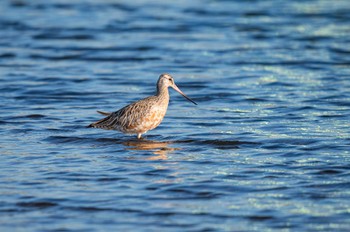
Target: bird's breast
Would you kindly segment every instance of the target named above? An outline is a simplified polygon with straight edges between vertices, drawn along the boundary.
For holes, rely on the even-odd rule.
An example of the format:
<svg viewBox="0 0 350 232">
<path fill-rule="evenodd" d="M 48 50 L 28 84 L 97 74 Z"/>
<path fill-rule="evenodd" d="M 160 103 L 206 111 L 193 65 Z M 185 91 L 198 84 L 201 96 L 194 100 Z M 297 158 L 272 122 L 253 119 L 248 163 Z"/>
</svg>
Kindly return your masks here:
<svg viewBox="0 0 350 232">
<path fill-rule="evenodd" d="M 168 105 L 167 102 L 162 102 L 162 104 L 155 104 L 151 107 L 150 107 L 142 113 L 140 112 L 135 113 L 132 118 L 127 125 L 122 128 L 122 130 L 128 133 L 144 133 L 155 128 L 160 124 L 164 117 L 166 113 Z"/>
<path fill-rule="evenodd" d="M 163 104 L 165 105 L 160 105 L 152 107 L 151 111 L 146 116 L 144 120 L 146 125 L 149 129 L 148 130 L 154 129 L 156 127 L 160 124 L 164 117 L 166 113 L 167 109 L 167 104 Z"/>
</svg>

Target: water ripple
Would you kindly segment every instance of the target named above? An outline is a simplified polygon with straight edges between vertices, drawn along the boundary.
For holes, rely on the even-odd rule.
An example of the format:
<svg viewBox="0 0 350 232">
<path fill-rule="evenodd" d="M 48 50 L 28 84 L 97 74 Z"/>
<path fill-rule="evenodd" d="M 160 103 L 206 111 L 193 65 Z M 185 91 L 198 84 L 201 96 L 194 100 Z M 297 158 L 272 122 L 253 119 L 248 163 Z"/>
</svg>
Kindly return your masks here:
<svg viewBox="0 0 350 232">
<path fill-rule="evenodd" d="M 350 144 L 348 124 L 350 117 L 349 90 L 349 34 L 350 6 L 347 0 L 329 1 L 191 1 L 147 1 L 125 2 L 97 1 L 15 1 L 0 2 L 0 106 L 0 190 L 0 231 L 104 231 L 281 231 L 285 230 L 306 231 L 349 231 L 349 148 Z M 100 119 L 95 110 L 114 111 L 133 101 L 154 94 L 157 77 L 164 72 L 171 73 L 182 90 L 197 102 L 199 106 L 193 106 L 172 90 L 167 114 L 160 126 L 146 134 L 143 140 L 117 132 L 85 128 L 90 122 Z"/>
</svg>

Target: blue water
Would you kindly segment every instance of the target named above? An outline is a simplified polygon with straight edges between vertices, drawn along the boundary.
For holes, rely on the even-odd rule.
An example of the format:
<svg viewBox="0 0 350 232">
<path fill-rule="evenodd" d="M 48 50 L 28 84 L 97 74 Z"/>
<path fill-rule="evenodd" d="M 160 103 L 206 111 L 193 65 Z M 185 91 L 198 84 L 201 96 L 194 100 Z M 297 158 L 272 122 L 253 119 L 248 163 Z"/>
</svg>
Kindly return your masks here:
<svg viewBox="0 0 350 232">
<path fill-rule="evenodd" d="M 146 1 L 6 0 L 0 3 L 0 231 L 223 231 L 350 231 L 350 3 L 346 0 L 274 1 L 210 1 Z M 165 72 L 172 74 L 178 86 L 199 105 L 193 105 L 172 90 L 169 108 L 163 123 L 156 129 L 147 133 L 144 140 L 117 132 L 86 128 L 88 124 L 101 118 L 95 110 L 114 111 L 133 101 L 153 94 L 158 76 Z"/>
</svg>

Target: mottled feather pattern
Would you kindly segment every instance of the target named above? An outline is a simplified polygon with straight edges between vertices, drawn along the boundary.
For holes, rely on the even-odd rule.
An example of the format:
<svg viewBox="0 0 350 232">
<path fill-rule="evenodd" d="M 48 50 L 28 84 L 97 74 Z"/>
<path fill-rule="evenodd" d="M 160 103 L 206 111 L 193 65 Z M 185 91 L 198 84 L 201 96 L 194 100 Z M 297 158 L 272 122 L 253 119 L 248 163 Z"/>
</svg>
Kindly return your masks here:
<svg viewBox="0 0 350 232">
<path fill-rule="evenodd" d="M 154 96 L 152 96 L 133 103 L 117 111 L 112 113 L 108 116 L 94 123 L 90 124 L 90 127 L 99 128 L 109 130 L 119 130 L 125 133 L 134 133 L 140 131 L 139 127 L 146 122 L 143 120 L 148 118 L 146 117 L 153 113 L 154 106 L 157 105 L 158 100 L 167 100 L 165 99 L 158 99 Z M 166 108 L 165 107 L 164 112 L 165 115 Z M 160 120 L 157 124 L 156 125 L 160 124 Z"/>
</svg>

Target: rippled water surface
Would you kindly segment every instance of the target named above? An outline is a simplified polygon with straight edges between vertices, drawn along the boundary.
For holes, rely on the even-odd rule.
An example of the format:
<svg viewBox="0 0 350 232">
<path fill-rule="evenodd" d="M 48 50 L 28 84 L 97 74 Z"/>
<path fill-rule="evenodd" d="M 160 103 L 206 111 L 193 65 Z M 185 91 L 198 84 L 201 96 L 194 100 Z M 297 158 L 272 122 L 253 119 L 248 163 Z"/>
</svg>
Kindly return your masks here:
<svg viewBox="0 0 350 232">
<path fill-rule="evenodd" d="M 350 231 L 350 128 L 350 5 L 348 0 L 276 1 L 208 1 L 144 1 L 12 0 L 4 0 L 0 4 L 0 231 Z M 169 108 L 163 123 L 156 129 L 148 132 L 143 140 L 117 132 L 86 128 L 88 124 L 101 118 L 95 110 L 114 111 L 131 102 L 153 94 L 158 75 L 165 72 L 171 73 L 182 90 L 197 102 L 197 107 L 172 90 Z"/>
</svg>

